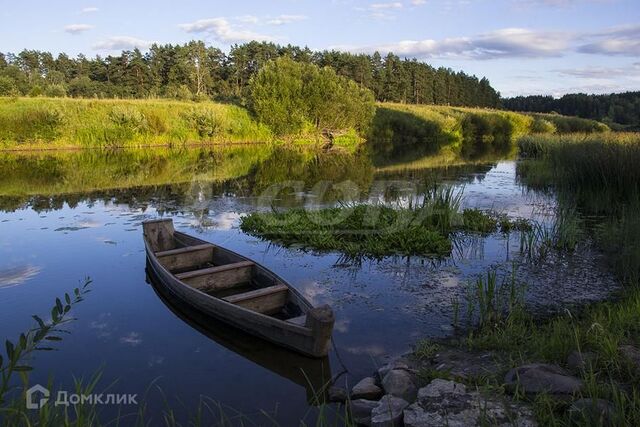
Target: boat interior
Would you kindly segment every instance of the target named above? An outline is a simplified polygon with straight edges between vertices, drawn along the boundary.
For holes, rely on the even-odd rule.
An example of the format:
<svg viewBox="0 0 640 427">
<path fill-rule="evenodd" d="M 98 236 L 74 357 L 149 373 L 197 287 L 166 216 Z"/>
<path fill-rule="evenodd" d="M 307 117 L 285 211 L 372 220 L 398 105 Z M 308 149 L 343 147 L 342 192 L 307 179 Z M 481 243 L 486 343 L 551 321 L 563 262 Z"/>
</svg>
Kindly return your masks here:
<svg viewBox="0 0 640 427">
<path fill-rule="evenodd" d="M 306 323 L 305 310 L 298 301 L 298 297 L 290 291 L 289 287 L 274 275 L 249 260 L 223 248 L 174 230 L 171 222 L 159 221 L 146 224 L 145 235 L 158 261 L 180 281 L 211 296 L 256 312 L 271 316 L 304 327 Z"/>
</svg>

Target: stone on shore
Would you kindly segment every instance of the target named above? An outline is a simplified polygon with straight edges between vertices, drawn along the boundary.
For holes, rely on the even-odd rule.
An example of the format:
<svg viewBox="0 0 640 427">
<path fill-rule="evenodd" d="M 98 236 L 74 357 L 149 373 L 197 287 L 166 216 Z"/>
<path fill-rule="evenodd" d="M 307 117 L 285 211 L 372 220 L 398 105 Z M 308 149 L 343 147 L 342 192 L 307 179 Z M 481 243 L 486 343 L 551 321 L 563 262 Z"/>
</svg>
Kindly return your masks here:
<svg viewBox="0 0 640 427">
<path fill-rule="evenodd" d="M 435 370 L 445 372 L 454 378 L 466 379 L 482 377 L 495 378 L 503 369 L 504 364 L 502 358 L 493 352 L 471 352 L 461 349 L 452 347 L 450 348 L 444 348 L 437 352 L 433 358 L 433 365 Z"/>
<path fill-rule="evenodd" d="M 572 420 L 578 424 L 587 422 L 588 424 L 607 426 L 612 424 L 612 420 L 614 411 L 614 407 L 612 403 L 603 399 L 595 399 L 583 398 L 575 401 L 569 409 L 569 413 Z"/>
<path fill-rule="evenodd" d="M 568 355 L 566 364 L 569 369 L 575 372 L 579 372 L 587 370 L 592 367 L 594 363 L 596 358 L 596 354 L 592 352 L 588 352 L 573 351 Z"/>
<path fill-rule="evenodd" d="M 380 400 L 375 408 L 371 411 L 371 427 L 399 427 L 403 425 L 403 412 L 409 405 L 409 403 L 403 399 L 392 395 L 385 395 Z"/>
<path fill-rule="evenodd" d="M 375 379 L 372 377 L 366 377 L 359 382 L 352 388 L 351 395 L 351 399 L 359 399 L 376 400 L 380 398 L 383 394 L 383 390 L 377 385 Z"/>
<path fill-rule="evenodd" d="M 485 396 L 476 391 L 467 391 L 466 387 L 462 384 L 451 381 L 436 379 L 418 391 L 418 405 L 413 405 L 405 411 L 405 424 L 414 427 L 426 427 L 437 426 L 462 427 L 484 425 L 530 427 L 536 426 L 532 411 L 524 404 L 512 402 L 507 399 L 497 396 Z"/>
<path fill-rule="evenodd" d="M 413 375 L 407 371 L 399 369 L 394 369 L 389 371 L 382 380 L 382 384 L 383 388 L 386 393 L 403 399 L 408 402 L 415 402 L 417 395 L 417 389 Z"/>
<path fill-rule="evenodd" d="M 336 402 L 341 403 L 346 401 L 348 397 L 347 391 L 344 388 L 336 386 L 331 386 L 328 390 L 328 398 L 330 402 Z"/>
<path fill-rule="evenodd" d="M 637 348 L 631 345 L 623 345 L 619 347 L 619 351 L 628 361 L 632 363 L 636 370 L 640 371 L 640 349 Z"/>
<path fill-rule="evenodd" d="M 537 363 L 533 363 L 511 369 L 505 376 L 505 384 L 508 390 L 513 391 L 518 390 L 530 395 L 540 393 L 548 393 L 556 395 L 570 395 L 577 392 L 582 388 L 583 384 L 581 380 L 575 377 L 571 376 L 568 372 L 556 365 Z"/>
<path fill-rule="evenodd" d="M 372 410 L 378 406 L 379 402 L 370 400 L 362 399 L 359 399 L 350 401 L 350 412 L 353 420 L 356 424 L 370 426 L 371 424 L 371 416 Z"/>
</svg>

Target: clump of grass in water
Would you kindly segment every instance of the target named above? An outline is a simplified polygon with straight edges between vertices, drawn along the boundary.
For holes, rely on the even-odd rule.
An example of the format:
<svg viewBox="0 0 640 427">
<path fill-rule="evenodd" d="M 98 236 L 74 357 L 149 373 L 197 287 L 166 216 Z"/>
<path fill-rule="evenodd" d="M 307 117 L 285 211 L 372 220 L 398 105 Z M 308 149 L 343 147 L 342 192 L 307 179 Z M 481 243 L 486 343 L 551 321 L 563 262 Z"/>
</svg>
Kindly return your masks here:
<svg viewBox="0 0 640 427">
<path fill-rule="evenodd" d="M 584 229 L 583 222 L 579 215 L 575 209 L 562 208 L 557 210 L 553 222 L 549 225 L 543 223 L 537 222 L 528 223 L 529 227 L 524 227 L 520 229 L 520 254 L 528 260 L 535 262 L 540 262 L 547 258 L 551 251 L 555 250 L 563 252 L 573 252 L 584 236 Z"/>
<path fill-rule="evenodd" d="M 492 214 L 473 209 L 467 209 L 460 213 L 462 192 L 451 187 L 430 186 L 420 198 L 409 199 L 407 208 L 394 205 L 343 204 L 339 207 L 310 210 L 298 208 L 285 211 L 255 212 L 241 218 L 241 229 L 245 232 L 286 246 L 299 245 L 305 248 L 321 251 L 339 251 L 353 258 L 364 257 L 378 258 L 391 255 L 412 255 L 441 257 L 448 256 L 452 249 L 451 234 L 458 231 L 486 233 L 496 231 L 499 224 L 509 231 L 524 226 L 523 220 L 513 221 L 504 218 L 496 219 Z"/>
<path fill-rule="evenodd" d="M 467 321 L 470 325 L 472 323 L 474 314 L 477 309 L 478 317 L 478 323 L 477 324 L 480 329 L 491 328 L 505 321 L 513 313 L 524 310 L 524 297 L 526 288 L 524 284 L 519 283 L 516 276 L 516 267 L 514 263 L 511 274 L 500 278 L 495 268 L 487 271 L 486 276 L 480 275 L 476 278 L 474 282 L 470 283 L 466 293 Z M 460 326 L 454 323 L 455 328 Z M 453 322 L 457 322 L 456 318 Z"/>
</svg>

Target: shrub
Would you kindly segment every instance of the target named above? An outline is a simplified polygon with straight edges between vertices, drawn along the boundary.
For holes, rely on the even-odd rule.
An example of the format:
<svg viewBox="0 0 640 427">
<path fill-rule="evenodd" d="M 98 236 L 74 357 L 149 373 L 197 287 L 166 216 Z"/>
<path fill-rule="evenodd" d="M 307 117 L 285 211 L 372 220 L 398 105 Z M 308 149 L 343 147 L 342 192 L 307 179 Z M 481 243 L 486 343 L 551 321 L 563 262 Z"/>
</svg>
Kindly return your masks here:
<svg viewBox="0 0 640 427">
<path fill-rule="evenodd" d="M 45 95 L 49 97 L 66 97 L 67 93 L 66 87 L 62 84 L 51 84 L 46 87 L 45 91 Z"/>
<path fill-rule="evenodd" d="M 33 97 L 43 96 L 43 91 L 41 87 L 38 85 L 34 85 L 30 90 L 28 94 L 28 96 Z"/>
<path fill-rule="evenodd" d="M 281 135 L 301 132 L 307 126 L 313 126 L 317 130 L 325 129 L 332 130 L 345 130 L 350 128 L 367 129 L 375 111 L 374 98 L 370 91 L 343 77 L 339 76 L 331 68 L 320 68 L 312 64 L 298 63 L 287 57 L 282 57 L 268 63 L 250 80 L 250 102 L 252 110 L 260 121 L 266 124 L 276 133 Z"/>
<path fill-rule="evenodd" d="M 207 108 L 193 108 L 184 114 L 184 118 L 190 125 L 194 127 L 200 138 L 211 138 L 221 133 L 224 129 L 224 121 L 222 117 L 212 110 Z"/>
<path fill-rule="evenodd" d="M 59 128 L 62 124 L 64 120 L 63 115 L 59 110 L 48 107 L 27 107 L 8 111 L 0 114 L 0 140 L 7 141 L 25 142 L 48 141 L 54 140 L 59 135 Z"/>
<path fill-rule="evenodd" d="M 5 76 L 0 76 L 0 96 L 18 96 L 19 92 L 16 85 L 14 80 L 12 78 Z"/>
<path fill-rule="evenodd" d="M 135 132 L 144 132 L 147 128 L 147 122 L 145 116 L 137 109 L 127 106 L 114 106 L 109 113 L 109 120 L 117 126 L 131 130 Z"/>
<path fill-rule="evenodd" d="M 531 129 L 530 129 L 532 133 L 542 133 L 551 134 L 556 132 L 556 126 L 550 121 L 541 117 L 535 117 L 531 125 Z"/>
</svg>

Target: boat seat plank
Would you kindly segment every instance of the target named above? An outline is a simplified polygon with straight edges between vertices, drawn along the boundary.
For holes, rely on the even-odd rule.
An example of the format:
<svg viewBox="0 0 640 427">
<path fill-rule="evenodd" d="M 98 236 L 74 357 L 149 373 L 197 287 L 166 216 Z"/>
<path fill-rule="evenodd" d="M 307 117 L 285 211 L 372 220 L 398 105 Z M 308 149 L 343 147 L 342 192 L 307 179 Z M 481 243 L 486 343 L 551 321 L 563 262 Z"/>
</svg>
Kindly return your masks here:
<svg viewBox="0 0 640 427">
<path fill-rule="evenodd" d="M 217 266 L 176 274 L 176 278 L 197 289 L 209 292 L 232 288 L 236 286 L 250 282 L 253 276 L 253 269 L 254 263 L 250 261 L 242 261 L 240 262 Z"/>
<path fill-rule="evenodd" d="M 163 251 L 157 252 L 155 253 L 157 257 L 162 257 L 182 254 L 200 251 L 204 249 L 212 248 L 215 247 L 211 244 L 198 244 L 200 245 L 187 246 L 180 248 Z"/>
<path fill-rule="evenodd" d="M 210 244 L 202 244 L 158 252 L 155 254 L 161 264 L 170 271 L 190 269 L 204 265 L 212 260 L 215 246 Z"/>
<path fill-rule="evenodd" d="M 302 315 L 300 316 L 299 316 L 287 319 L 286 322 L 292 323 L 301 326 L 305 326 L 306 322 L 306 315 Z"/>
<path fill-rule="evenodd" d="M 288 295 L 288 286 L 280 284 L 234 295 L 223 298 L 227 302 L 264 314 L 272 314 L 281 310 L 286 303 Z"/>
</svg>

